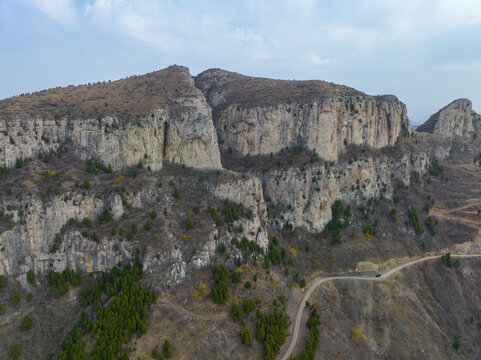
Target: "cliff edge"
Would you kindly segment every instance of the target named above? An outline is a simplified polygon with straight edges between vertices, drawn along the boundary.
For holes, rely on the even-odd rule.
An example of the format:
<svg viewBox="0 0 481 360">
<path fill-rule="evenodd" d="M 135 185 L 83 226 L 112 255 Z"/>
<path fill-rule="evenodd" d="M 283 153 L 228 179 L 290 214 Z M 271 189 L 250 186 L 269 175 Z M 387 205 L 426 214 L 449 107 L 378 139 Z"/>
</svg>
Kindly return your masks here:
<svg viewBox="0 0 481 360">
<path fill-rule="evenodd" d="M 221 146 L 221 150 L 232 150 L 244 155 L 267 155 L 280 152 L 283 148 L 293 146 L 302 146 L 314 151 L 322 158 L 329 160 L 336 160 L 349 144 L 365 145 L 377 148 L 395 144 L 400 136 L 408 134 L 411 130 L 405 105 L 394 96 L 370 96 L 349 87 L 321 81 L 300 81 L 278 80 L 250 77 L 218 69 L 210 69 L 196 76 L 196 86 L 202 90 L 213 111 L 213 118 Z"/>
<path fill-rule="evenodd" d="M 456 136 L 471 137 L 481 127 L 481 116 L 472 110 L 472 104 L 470 100 L 463 98 L 455 100 L 431 116 L 426 122 L 418 127 L 416 131 L 437 134 L 448 137 Z"/>
</svg>

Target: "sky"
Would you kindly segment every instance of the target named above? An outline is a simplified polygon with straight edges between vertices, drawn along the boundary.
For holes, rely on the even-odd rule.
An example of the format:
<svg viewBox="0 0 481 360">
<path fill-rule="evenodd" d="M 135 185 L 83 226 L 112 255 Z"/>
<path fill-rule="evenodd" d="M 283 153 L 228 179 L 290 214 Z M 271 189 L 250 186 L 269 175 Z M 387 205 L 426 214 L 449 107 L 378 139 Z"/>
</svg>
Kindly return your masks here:
<svg viewBox="0 0 481 360">
<path fill-rule="evenodd" d="M 173 64 L 185 65 L 195 75 L 209 68 L 220 68 L 248 75 L 284 79 L 319 79 L 350 86 L 369 94 L 394 94 L 407 105 L 409 118 L 414 125 L 422 123 L 433 113 L 457 98 L 465 97 L 471 100 L 476 111 L 481 110 L 481 0 L 278 0 L 84 0 L 0 0 L 0 99 L 20 94 L 54 87 L 117 79 L 161 69 Z"/>
</svg>

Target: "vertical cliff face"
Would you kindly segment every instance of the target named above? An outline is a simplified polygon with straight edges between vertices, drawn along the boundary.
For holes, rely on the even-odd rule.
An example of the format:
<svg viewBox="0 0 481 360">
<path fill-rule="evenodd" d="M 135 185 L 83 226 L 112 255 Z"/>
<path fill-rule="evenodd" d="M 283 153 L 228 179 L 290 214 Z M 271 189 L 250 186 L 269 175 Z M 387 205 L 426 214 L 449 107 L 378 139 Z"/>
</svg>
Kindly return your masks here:
<svg viewBox="0 0 481 360">
<path fill-rule="evenodd" d="M 214 122 L 221 146 L 224 151 L 231 149 L 245 155 L 266 155 L 279 152 L 282 148 L 300 145 L 317 152 L 323 159 L 336 160 L 348 144 L 366 145 L 377 148 L 395 144 L 399 137 L 409 132 L 410 128 L 405 105 L 393 96 L 382 96 L 372 97 L 347 87 L 319 81 L 286 81 L 254 78 L 215 69 L 199 74 L 196 78 L 196 85 L 202 90 L 213 109 Z"/>
<path fill-rule="evenodd" d="M 471 101 L 467 99 L 457 99 L 433 115 L 423 124 L 417 128 L 417 131 L 437 134 L 448 137 L 457 136 L 470 137 L 477 131 L 481 130 L 481 115 L 479 115 L 473 111 Z"/>
<path fill-rule="evenodd" d="M 253 241 L 263 248 L 267 248 L 268 242 L 268 234 L 266 229 L 267 221 L 267 213 L 261 180 L 257 177 L 250 176 L 236 177 L 219 183 L 207 185 L 207 189 L 215 196 L 222 199 L 241 204 L 253 213 L 251 219 L 241 219 L 234 224 L 234 227 L 242 226 L 245 232 L 244 236 L 249 240 Z M 226 232 L 225 236 L 228 244 L 230 234 Z"/>
<path fill-rule="evenodd" d="M 129 166 L 136 165 L 139 161 L 155 170 L 161 169 L 163 160 L 200 169 L 221 168 L 217 137 L 211 117 L 211 111 L 202 94 L 195 86 L 192 78 L 185 67 L 173 67 L 154 73 L 108 83 L 52 90 L 0 101 L 0 166 L 12 167 L 16 161 L 55 151 L 63 144 L 69 143 L 83 159 L 90 157 L 100 158 L 105 164 L 110 164 L 114 170 Z"/>
<path fill-rule="evenodd" d="M 369 96 L 351 88 L 320 81 L 284 81 L 248 77 L 220 70 L 208 70 L 193 79 L 186 68 L 175 66 L 154 73 L 113 82 L 52 90 L 0 101 L 0 166 L 13 167 L 17 161 L 57 151 L 65 143 L 81 159 L 98 158 L 115 170 L 141 163 L 145 169 L 160 170 L 164 161 L 199 169 L 222 169 L 218 139 L 224 151 L 231 149 L 241 155 L 270 155 L 288 147 L 300 146 L 317 154 L 315 163 L 290 163 L 288 167 L 273 167 L 257 171 L 248 169 L 241 175 L 227 171 L 215 180 L 205 184 L 202 190 L 216 198 L 243 204 L 250 213 L 250 218 L 237 219 L 231 227 L 244 229 L 243 236 L 264 248 L 268 245 L 268 217 L 264 195 L 273 201 L 282 219 L 309 230 L 321 230 L 331 217 L 331 205 L 337 199 L 359 203 L 370 197 L 389 197 L 397 182 L 408 183 L 412 172 L 424 173 L 432 156 L 426 152 L 400 154 L 395 157 L 378 153 L 348 162 L 338 158 L 350 145 L 378 148 L 396 144 L 400 138 L 411 131 L 404 104 L 393 96 Z M 12 228 L 0 228 L 0 247 L 6 248 L 0 255 L 0 274 L 20 275 L 32 268 L 41 273 L 67 266 L 84 271 L 99 271 L 110 267 L 131 254 L 133 247 L 127 244 L 118 245 L 115 237 L 105 237 L 97 243 L 82 237 L 78 230 L 61 234 L 61 249 L 51 251 L 58 235 L 69 219 L 97 218 L 106 207 L 120 217 L 124 211 L 121 199 L 98 194 L 81 195 L 77 188 L 76 194 L 60 193 L 46 201 L 31 195 L 24 201 L 30 205 L 11 203 L 11 198 L 0 199 L 0 209 L 14 220 Z M 147 252 L 145 258 L 147 269 L 169 277 L 160 281 L 176 283 L 182 276 L 169 280 L 172 274 L 184 274 L 188 266 L 200 267 L 208 264 L 219 242 L 230 243 L 232 236 L 226 229 L 206 229 L 208 241 L 199 248 L 193 260 L 186 259 L 179 251 L 166 256 Z M 140 184 L 136 190 L 145 197 L 128 200 L 137 210 L 150 205 L 149 201 L 161 195 Z M 165 265 L 173 267 L 165 273 Z"/>
<path fill-rule="evenodd" d="M 395 188 L 399 183 L 410 185 L 412 172 L 423 176 L 427 171 L 433 154 L 426 152 L 412 152 L 393 157 L 389 156 L 361 156 L 358 160 L 340 161 L 331 165 L 327 164 L 273 169 L 259 174 L 265 186 L 265 196 L 272 200 L 274 206 L 279 212 L 281 218 L 297 227 L 301 227 L 311 231 L 317 231 L 322 230 L 332 216 L 331 207 L 336 200 L 359 205 L 371 198 L 382 198 L 391 199 Z M 448 156 L 450 147 L 439 148 L 436 155 L 442 159 Z"/>
<path fill-rule="evenodd" d="M 2 250 L 0 254 L 0 274 L 13 275 L 25 274 L 29 269 L 33 269 L 37 273 L 45 273 L 51 270 L 61 271 L 67 267 L 83 272 L 102 271 L 114 266 L 120 261 L 131 256 L 128 252 L 130 245 L 122 242 L 115 252 L 113 249 L 115 242 L 111 241 L 96 242 L 83 237 L 80 230 L 63 232 L 62 228 L 66 225 L 69 219 L 76 219 L 81 222 L 83 218 L 96 219 L 105 208 L 110 208 L 114 219 L 119 218 L 123 212 L 122 200 L 118 194 L 102 200 L 92 196 L 70 193 L 65 193 L 45 201 L 34 195 L 29 196 L 24 203 L 13 200 L 5 200 L 0 206 L 2 213 L 10 215 L 13 220 L 11 229 L 0 232 L 0 243 Z M 58 248 L 54 251 L 53 244 L 58 241 Z"/>
</svg>

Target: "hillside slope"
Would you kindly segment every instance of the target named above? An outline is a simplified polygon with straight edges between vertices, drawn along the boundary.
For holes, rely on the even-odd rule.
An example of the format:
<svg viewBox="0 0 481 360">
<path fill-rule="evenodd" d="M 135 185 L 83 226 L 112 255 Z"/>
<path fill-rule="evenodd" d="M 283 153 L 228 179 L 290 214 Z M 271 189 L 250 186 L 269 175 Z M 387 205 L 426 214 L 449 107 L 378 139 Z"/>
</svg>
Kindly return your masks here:
<svg viewBox="0 0 481 360">
<path fill-rule="evenodd" d="M 18 359 L 161 359 L 172 352 L 175 359 L 275 359 L 285 351 L 305 290 L 318 279 L 339 275 L 374 277 L 401 264 L 430 255 L 438 257 L 430 265 L 420 265 L 375 284 L 331 283 L 312 294 L 310 311 L 321 318 L 317 342 L 315 328 L 307 328 L 303 317 L 293 354 L 310 351 L 309 359 L 472 358 L 479 356 L 477 324 L 479 262 L 465 260 L 448 268 L 441 260 L 442 253 L 480 253 L 481 205 L 481 136 L 455 137 L 411 131 L 405 105 L 393 96 L 370 96 L 349 87 L 318 81 L 293 81 L 256 78 L 212 68 L 193 78 L 186 67 L 174 66 L 157 72 L 106 83 L 53 89 L 0 101 L 0 359 L 21 353 Z M 454 351 L 452 344 L 458 337 L 462 348 Z"/>
</svg>

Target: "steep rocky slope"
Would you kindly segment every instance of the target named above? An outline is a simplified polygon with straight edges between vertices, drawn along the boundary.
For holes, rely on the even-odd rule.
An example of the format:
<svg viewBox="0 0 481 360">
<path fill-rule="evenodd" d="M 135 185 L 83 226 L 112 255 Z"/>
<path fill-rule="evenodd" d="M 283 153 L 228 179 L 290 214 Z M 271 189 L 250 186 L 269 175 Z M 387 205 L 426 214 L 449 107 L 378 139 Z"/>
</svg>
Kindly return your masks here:
<svg viewBox="0 0 481 360">
<path fill-rule="evenodd" d="M 258 179 L 226 171 L 215 174 L 167 166 L 160 174 L 138 169 L 132 172 L 110 173 L 99 172 L 93 177 L 86 171 L 87 163 L 76 160 L 71 155 L 55 158 L 47 165 L 39 160 L 34 160 L 2 177 L 3 188 L 0 203 L 0 274 L 15 277 L 26 286 L 26 273 L 31 270 L 38 274 L 45 274 L 52 270 L 61 271 L 68 267 L 76 271 L 89 273 L 108 270 L 118 263 L 132 259 L 136 250 L 145 246 L 144 265 L 156 280 L 151 285 L 160 291 L 168 285 L 180 281 L 188 267 L 196 268 L 208 265 L 219 243 L 230 243 L 231 237 L 230 232 L 223 228 L 216 228 L 206 211 L 209 205 L 218 207 L 224 200 L 241 204 L 251 212 L 249 218 L 241 217 L 232 223 L 233 228 L 243 227 L 243 236 L 265 248 L 267 244 L 266 213 L 261 183 Z M 193 242 L 188 239 L 192 236 L 184 223 L 184 216 L 194 216 L 191 209 L 196 206 L 203 216 L 196 220 L 196 238 Z M 160 216 L 150 220 L 154 226 L 154 233 L 140 230 L 153 210 Z M 168 242 L 150 243 L 155 237 L 168 239 Z M 180 201 L 173 195 L 174 186 L 182 195 Z M 46 170 L 54 168 L 56 174 L 46 177 Z M 185 253 L 183 245 L 176 245 L 177 240 L 186 244 Z M 138 229 L 130 235 L 132 224 Z M 194 255 L 188 253 L 193 246 L 196 250 Z M 207 179 L 199 182 L 199 177 Z"/>
<path fill-rule="evenodd" d="M 423 124 L 418 127 L 416 131 L 425 132 L 442 135 L 448 137 L 458 136 L 467 137 L 471 137 L 481 129 L 481 115 L 479 115 L 473 110 L 471 101 L 467 99 L 457 99 L 446 106 L 433 115 Z"/>
<path fill-rule="evenodd" d="M 406 106 L 393 96 L 370 96 L 348 87 L 320 81 L 297 81 L 275 80 L 249 77 L 213 68 L 196 76 L 196 84 L 204 93 L 213 110 L 214 122 L 222 149 L 226 150 L 231 149 L 244 155 L 267 155 L 280 152 L 284 147 L 303 146 L 315 152 L 321 157 L 328 160 L 336 160 L 349 144 L 365 145 L 377 148 L 395 144 L 399 137 L 408 134 L 411 128 L 407 116 Z"/>
<path fill-rule="evenodd" d="M 173 66 L 153 73 L 112 82 L 48 90 L 29 95 L 25 95 L 0 101 L 0 166 L 12 167 L 17 161 L 56 151 L 64 143 L 72 144 L 76 152 L 83 160 L 92 157 L 99 158 L 115 170 L 135 165 L 140 161 L 154 170 L 162 169 L 162 160 L 197 168 L 221 168 L 216 134 L 212 122 L 210 109 L 200 91 L 196 88 L 187 68 Z"/>
<path fill-rule="evenodd" d="M 469 137 L 450 139 L 444 135 L 412 132 L 405 107 L 395 96 L 370 96 L 345 86 L 318 81 L 290 81 L 253 78 L 217 69 L 209 70 L 193 78 L 185 67 L 173 66 L 157 72 L 106 83 L 60 88 L 0 101 L 0 275 L 6 277 L 6 286 L 0 284 L 0 358 L 8 358 L 12 343 L 19 343 L 24 359 L 57 358 L 61 345 L 80 317 L 82 291 L 78 285 L 59 298 L 47 275 L 69 268 L 83 274 L 83 289 L 95 282 L 98 274 L 138 258 L 143 272 L 136 284 L 161 296 L 138 315 L 149 325 L 121 342 L 131 359 L 148 358 L 164 339 L 172 340 L 175 358 L 266 359 L 266 340 L 257 334 L 260 315 L 284 312 L 292 317 L 307 285 L 322 274 L 371 273 L 381 269 L 377 264 L 395 264 L 428 252 L 471 251 L 479 228 L 477 185 L 481 179 L 478 154 L 481 144 L 468 129 Z M 437 358 L 437 346 L 445 345 L 455 333 L 447 326 L 453 323 L 468 345 L 476 343 L 464 329 L 450 297 L 442 298 L 436 308 L 422 305 L 419 299 L 440 299 L 432 287 L 423 292 L 410 284 L 442 284 L 442 279 L 430 270 L 425 280 L 413 270 L 392 285 L 331 287 L 316 293 L 313 299 L 322 313 L 321 344 L 316 356 L 374 358 L 394 357 L 398 348 L 403 357 L 417 357 L 421 349 Z M 475 285 L 476 266 L 464 266 L 446 275 L 458 296 Z M 94 321 L 118 299 L 110 287 L 95 304 L 82 309 Z M 408 321 L 421 313 L 437 331 L 431 336 L 421 333 L 421 322 Z M 475 294 L 464 301 L 463 318 L 475 308 Z M 227 268 L 223 288 L 213 271 L 216 266 Z M 34 325 L 30 332 L 20 330 L 25 315 L 32 316 Z M 472 352 L 450 352 L 451 359 L 480 353 L 475 344 Z M 448 213 L 441 210 L 463 206 L 469 202 L 468 211 Z M 86 352 L 95 346 L 84 332 Z M 219 290 L 229 293 L 224 303 L 218 301 Z M 360 329 L 361 338 L 352 339 L 352 328 Z M 448 321 L 435 314 L 451 310 Z M 455 111 L 469 113 L 470 104 L 465 104 Z M 472 113 L 471 126 L 476 130 L 478 116 Z M 421 340 L 410 341 L 408 328 Z M 302 331 L 298 353 L 307 334 Z M 21 295 L 18 302 L 13 301 L 16 291 Z"/>
<path fill-rule="evenodd" d="M 377 151 L 351 146 L 343 156 L 336 162 L 323 161 L 303 149 L 266 159 L 261 157 L 242 158 L 234 155 L 225 154 L 223 158 L 231 169 L 250 174 L 262 179 L 265 195 L 275 210 L 276 219 L 283 224 L 286 222 L 313 231 L 322 230 L 331 217 L 331 206 L 338 199 L 351 204 L 361 205 L 371 198 L 383 198 L 391 200 L 395 189 L 400 184 L 408 186 L 412 180 L 412 176 L 426 176 L 433 158 L 444 159 L 449 155 L 452 146 L 447 142 L 441 142 L 429 147 L 414 145 L 420 141 L 429 142 L 430 139 L 402 140 L 403 151 L 399 152 L 389 148 Z"/>
</svg>

